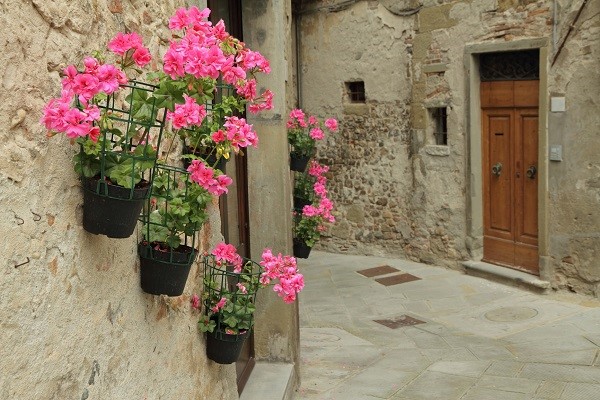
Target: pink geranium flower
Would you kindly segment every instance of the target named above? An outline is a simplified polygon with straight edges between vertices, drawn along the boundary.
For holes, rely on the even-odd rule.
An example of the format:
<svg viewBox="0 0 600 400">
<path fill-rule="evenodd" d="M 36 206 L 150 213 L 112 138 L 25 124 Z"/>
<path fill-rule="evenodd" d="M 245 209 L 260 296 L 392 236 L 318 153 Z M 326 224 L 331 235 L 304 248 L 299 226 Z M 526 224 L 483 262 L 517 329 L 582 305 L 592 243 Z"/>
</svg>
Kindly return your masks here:
<svg viewBox="0 0 600 400">
<path fill-rule="evenodd" d="M 95 76 L 90 74 L 82 73 L 84 74 L 79 74 L 74 78 L 72 88 L 74 93 L 80 96 L 79 97 L 80 101 L 85 102 L 90 99 L 95 95 L 100 92 L 100 83 L 99 79 Z"/>
<path fill-rule="evenodd" d="M 312 139 L 317 140 L 321 140 L 324 138 L 324 134 L 322 130 L 319 128 L 314 128 L 310 130 L 309 134 Z"/>
<path fill-rule="evenodd" d="M 167 119 L 173 122 L 173 128 L 177 129 L 186 128 L 193 126 L 200 126 L 207 114 L 205 105 L 198 105 L 195 99 L 186 95 L 184 95 L 185 104 L 176 104 L 174 112 L 167 111 Z"/>
<path fill-rule="evenodd" d="M 134 61 L 138 66 L 143 67 L 148 64 L 149 64 L 151 60 L 151 56 L 149 51 L 147 48 L 143 47 L 137 47 L 132 56 L 134 60 Z"/>
<path fill-rule="evenodd" d="M 216 305 L 211 308 L 212 311 L 216 313 L 217 312 L 223 308 L 227 302 L 227 299 L 224 297 L 222 297 Z"/>
<path fill-rule="evenodd" d="M 303 289 L 304 285 L 303 277 L 298 271 L 295 257 L 282 256 L 281 253 L 276 256 L 272 253 L 271 249 L 266 248 L 263 252 L 260 264 L 263 268 L 260 279 L 261 284 L 266 285 L 270 284 L 274 280 L 280 281 L 274 285 L 273 289 L 287 304 L 295 301 L 297 293 Z"/>
<path fill-rule="evenodd" d="M 338 127 L 338 123 L 336 119 L 332 118 L 330 118 L 325 121 L 325 125 L 329 130 L 333 132 L 337 131 Z"/>
<path fill-rule="evenodd" d="M 243 260 L 237 253 L 237 249 L 232 244 L 219 243 L 213 250 L 212 252 L 218 265 L 222 265 L 223 263 L 227 263 L 234 266 L 234 272 L 240 273 L 241 271 Z"/>
<path fill-rule="evenodd" d="M 133 32 L 134 33 L 123 34 L 125 33 L 119 33 L 109 42 L 107 47 L 116 54 L 123 56 L 128 50 L 132 49 L 136 49 L 142 46 L 142 39 L 137 33 Z"/>
<path fill-rule="evenodd" d="M 193 294 L 190 300 L 191 306 L 191 307 L 195 309 L 199 309 L 200 307 L 200 299 L 198 295 L 197 294 Z"/>
</svg>

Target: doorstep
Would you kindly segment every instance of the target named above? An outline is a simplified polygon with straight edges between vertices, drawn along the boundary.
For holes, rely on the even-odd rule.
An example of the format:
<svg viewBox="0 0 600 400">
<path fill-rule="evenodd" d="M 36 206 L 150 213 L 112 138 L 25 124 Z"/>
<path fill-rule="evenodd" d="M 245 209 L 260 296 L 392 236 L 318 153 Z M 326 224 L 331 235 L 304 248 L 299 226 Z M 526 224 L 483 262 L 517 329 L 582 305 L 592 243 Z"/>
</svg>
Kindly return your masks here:
<svg viewBox="0 0 600 400">
<path fill-rule="evenodd" d="M 240 397 L 240 400 L 291 400 L 294 389 L 294 376 L 295 372 L 293 364 L 281 363 L 257 362 L 256 363 Z"/>
<path fill-rule="evenodd" d="M 550 283 L 539 278 L 539 277 L 520 271 L 487 263 L 482 261 L 464 261 L 462 265 L 466 274 L 487 279 L 500 283 L 523 288 L 539 293 L 546 293 L 550 288 Z"/>
</svg>

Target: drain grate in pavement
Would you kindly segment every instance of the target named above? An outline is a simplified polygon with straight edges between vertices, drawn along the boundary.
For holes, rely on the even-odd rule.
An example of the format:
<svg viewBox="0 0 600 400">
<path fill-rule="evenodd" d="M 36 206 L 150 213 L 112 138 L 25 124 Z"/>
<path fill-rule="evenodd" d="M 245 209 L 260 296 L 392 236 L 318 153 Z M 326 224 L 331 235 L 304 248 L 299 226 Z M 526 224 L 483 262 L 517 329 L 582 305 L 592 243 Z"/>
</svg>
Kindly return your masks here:
<svg viewBox="0 0 600 400">
<path fill-rule="evenodd" d="M 407 273 L 405 273 L 377 279 L 374 280 L 385 286 L 390 286 L 413 281 L 417 280 L 421 280 L 421 278 L 415 276 Z"/>
<path fill-rule="evenodd" d="M 396 329 L 401 327 L 412 326 L 424 323 L 426 321 L 422 321 L 407 315 L 402 315 L 391 319 L 381 320 L 375 320 L 373 321 L 380 324 L 392 329 Z"/>
<path fill-rule="evenodd" d="M 390 274 L 388 273 L 398 272 L 399 270 L 388 265 L 384 265 L 359 271 L 356 271 L 360 274 L 366 277 L 372 277 L 376 276 Z"/>
</svg>

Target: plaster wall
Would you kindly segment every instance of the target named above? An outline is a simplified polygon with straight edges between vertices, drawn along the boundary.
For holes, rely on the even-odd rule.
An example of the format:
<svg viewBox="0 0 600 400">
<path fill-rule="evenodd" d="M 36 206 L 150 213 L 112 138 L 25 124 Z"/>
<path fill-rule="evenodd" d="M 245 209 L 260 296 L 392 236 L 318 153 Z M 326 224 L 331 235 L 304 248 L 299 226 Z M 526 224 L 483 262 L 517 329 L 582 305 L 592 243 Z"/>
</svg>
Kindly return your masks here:
<svg viewBox="0 0 600 400">
<path fill-rule="evenodd" d="M 600 91 L 600 1 L 588 1 L 559 55 L 551 57 L 554 64 L 549 67 L 548 98 L 564 97 L 566 105 L 565 112 L 550 112 L 548 120 L 548 145 L 561 145 L 563 150 L 563 162 L 549 161 L 548 224 L 548 247 L 547 267 L 552 276 L 552 283 L 558 287 L 600 296 L 600 201 L 600 157 L 598 137 L 600 122 L 600 99 L 597 95 Z M 560 2 L 562 19 L 558 29 L 556 51 L 570 26 L 582 2 Z"/>
<path fill-rule="evenodd" d="M 60 72 L 66 65 L 76 63 L 96 49 L 101 49 L 119 31 L 138 31 L 154 56 L 160 55 L 169 41 L 168 19 L 178 7 L 186 5 L 184 1 L 170 0 L 24 1 L 0 1 L 0 59 L 4 67 L 0 74 L 0 135 L 2 142 L 0 162 L 0 229 L 5 238 L 0 245 L 3 277 L 0 284 L 0 399 L 238 399 L 235 365 L 221 366 L 206 359 L 204 337 L 197 329 L 198 312 L 191 309 L 189 302 L 191 293 L 201 293 L 201 270 L 193 264 L 184 295 L 172 298 L 144 294 L 140 289 L 139 263 L 136 250 L 139 232 L 129 239 L 111 239 L 86 233 L 82 227 L 82 193 L 70 160 L 75 150 L 64 136 L 45 138 L 45 130 L 39 122 L 43 105 L 60 91 Z M 215 202 L 209 209 L 210 218 L 200 235 L 200 251 L 208 250 L 221 240 L 218 206 Z M 279 354 L 291 351 L 292 344 L 285 342 Z M 274 241 L 274 247 L 283 250 L 288 242 Z M 204 7 L 206 2 L 199 1 L 189 3 Z"/>
<path fill-rule="evenodd" d="M 470 124 L 477 127 L 477 100 L 471 95 L 478 90 L 477 71 L 466 68 L 472 61 L 464 50 L 469 46 L 490 46 L 482 52 L 521 47 L 540 39 L 544 44 L 541 71 L 545 90 L 541 93 L 540 162 L 545 169 L 540 178 L 540 274 L 555 287 L 599 295 L 600 263 L 598 236 L 598 177 L 597 111 L 598 65 L 600 61 L 598 31 L 600 3 L 589 0 L 554 64 L 553 59 L 583 1 L 517 0 L 426 1 L 409 2 L 365 1 L 342 7 L 342 2 L 311 2 L 299 16 L 302 28 L 300 67 L 303 107 L 313 113 L 340 117 L 341 131 L 329 137 L 317 155 L 333 165 L 330 179 L 334 186 L 332 196 L 337 205 L 337 223 L 320 246 L 333 251 L 406 256 L 416 260 L 457 267 L 460 261 L 481 257 L 481 227 L 476 210 L 481 199 L 474 197 L 473 182 L 481 177 L 480 167 L 470 160 L 482 150 L 469 147 L 470 135 L 480 135 L 478 128 L 469 132 Z M 448 146 L 435 146 L 430 108 L 448 107 Z M 340 81 L 363 78 L 365 82 L 367 105 L 348 107 Z M 387 122 L 385 115 L 372 113 L 383 105 L 398 104 L 394 116 L 404 139 L 398 143 L 381 127 Z M 549 110 L 550 97 L 565 97 L 568 106 L 565 112 L 554 113 Z M 563 145 L 563 162 L 548 162 L 548 146 Z M 392 216 L 386 237 L 382 229 L 388 225 L 372 216 L 378 213 Z M 390 28 L 381 22 L 391 20 L 402 21 L 393 32 L 403 32 L 401 36 L 390 35 Z M 382 148 L 396 153 L 395 168 L 391 168 Z M 364 235 L 364 225 L 383 232 L 371 238 Z M 386 170 L 380 179 L 372 179 L 372 172 Z M 356 55 L 367 48 L 368 61 Z M 398 71 L 406 71 L 400 80 Z"/>
</svg>

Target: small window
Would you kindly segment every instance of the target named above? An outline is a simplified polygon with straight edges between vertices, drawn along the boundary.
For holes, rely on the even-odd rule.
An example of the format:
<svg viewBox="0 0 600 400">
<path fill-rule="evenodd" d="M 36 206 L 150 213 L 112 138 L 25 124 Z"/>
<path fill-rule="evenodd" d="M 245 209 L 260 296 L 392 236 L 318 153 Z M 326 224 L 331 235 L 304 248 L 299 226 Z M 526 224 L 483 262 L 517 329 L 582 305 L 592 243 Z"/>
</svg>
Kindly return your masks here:
<svg viewBox="0 0 600 400">
<path fill-rule="evenodd" d="M 448 145 L 447 136 L 447 107 L 441 107 L 439 108 L 432 108 L 430 109 L 432 120 L 432 124 L 434 129 L 433 133 L 435 138 L 435 145 Z"/>
<path fill-rule="evenodd" d="M 365 103 L 366 99 L 364 81 L 355 81 L 353 82 L 345 82 L 346 89 L 350 102 L 355 103 Z"/>
</svg>

